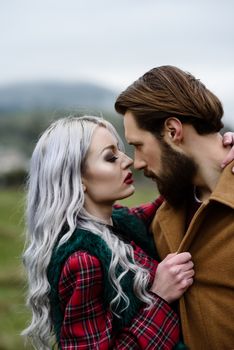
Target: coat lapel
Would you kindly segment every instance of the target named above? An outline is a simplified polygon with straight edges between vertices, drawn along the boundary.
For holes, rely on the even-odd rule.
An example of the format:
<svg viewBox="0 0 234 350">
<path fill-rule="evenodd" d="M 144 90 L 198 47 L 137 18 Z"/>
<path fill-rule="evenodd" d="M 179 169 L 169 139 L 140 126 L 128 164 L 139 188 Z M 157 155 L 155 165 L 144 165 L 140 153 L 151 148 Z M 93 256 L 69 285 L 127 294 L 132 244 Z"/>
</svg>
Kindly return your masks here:
<svg viewBox="0 0 234 350">
<path fill-rule="evenodd" d="M 165 202 L 159 209 L 156 216 L 157 216 L 157 220 L 160 224 L 161 231 L 162 231 L 165 238 L 170 249 L 170 252 L 174 252 L 178 251 L 179 247 L 184 235 L 185 231 L 185 216 L 186 214 L 184 208 L 176 209 L 175 209 L 170 206 Z"/>
</svg>

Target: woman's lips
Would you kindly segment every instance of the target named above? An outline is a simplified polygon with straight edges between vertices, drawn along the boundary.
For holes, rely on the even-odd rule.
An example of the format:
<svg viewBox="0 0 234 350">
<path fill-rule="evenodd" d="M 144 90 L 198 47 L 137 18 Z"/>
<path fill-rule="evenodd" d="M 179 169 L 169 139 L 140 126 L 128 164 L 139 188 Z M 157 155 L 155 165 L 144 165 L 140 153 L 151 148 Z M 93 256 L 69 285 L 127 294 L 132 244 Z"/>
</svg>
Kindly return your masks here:
<svg viewBox="0 0 234 350">
<path fill-rule="evenodd" d="M 125 179 L 124 182 L 124 183 L 128 184 L 132 184 L 134 181 L 132 177 L 132 173 L 128 173 L 128 174 Z"/>
</svg>

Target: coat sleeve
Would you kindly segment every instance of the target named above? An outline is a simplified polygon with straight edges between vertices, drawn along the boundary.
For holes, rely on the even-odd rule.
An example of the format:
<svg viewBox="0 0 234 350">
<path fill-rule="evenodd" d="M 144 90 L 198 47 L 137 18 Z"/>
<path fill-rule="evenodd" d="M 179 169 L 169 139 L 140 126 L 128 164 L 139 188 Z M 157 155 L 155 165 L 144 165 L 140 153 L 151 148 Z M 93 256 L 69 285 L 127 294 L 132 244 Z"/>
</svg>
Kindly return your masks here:
<svg viewBox="0 0 234 350">
<path fill-rule="evenodd" d="M 61 349 L 68 350 L 80 349 L 85 350 L 89 349 L 104 350 L 111 349 L 115 350 L 136 349 L 172 349 L 174 345 L 178 342 L 179 334 L 178 320 L 177 316 L 167 303 L 155 295 L 155 305 L 149 310 L 142 308 L 134 318 L 129 326 L 122 329 L 120 333 L 116 334 L 112 322 L 112 314 L 110 310 L 106 310 L 103 306 L 103 275 L 100 261 L 95 257 L 83 251 L 79 251 L 70 256 L 63 268 L 59 284 L 59 290 L 61 306 L 64 313 L 64 319 L 61 331 L 60 342 Z"/>
</svg>

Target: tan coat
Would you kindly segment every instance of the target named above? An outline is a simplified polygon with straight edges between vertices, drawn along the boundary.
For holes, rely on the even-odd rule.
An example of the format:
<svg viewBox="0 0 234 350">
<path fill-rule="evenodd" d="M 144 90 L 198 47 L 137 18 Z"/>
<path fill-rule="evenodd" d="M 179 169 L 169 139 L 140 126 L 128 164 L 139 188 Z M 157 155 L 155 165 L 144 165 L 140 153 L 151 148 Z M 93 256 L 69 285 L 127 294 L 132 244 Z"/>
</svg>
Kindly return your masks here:
<svg viewBox="0 0 234 350">
<path fill-rule="evenodd" d="M 165 202 L 158 211 L 152 223 L 152 228 L 159 253 L 162 259 L 169 253 L 187 251 L 191 252 L 195 268 L 195 280 L 193 284 L 180 300 L 180 315 L 184 340 L 191 350 L 223 350 L 234 349 L 234 177 L 231 173 L 232 162 L 222 173 L 218 183 L 208 201 L 203 203 L 194 216 L 187 231 L 185 233 L 185 209 L 175 210 Z"/>
</svg>

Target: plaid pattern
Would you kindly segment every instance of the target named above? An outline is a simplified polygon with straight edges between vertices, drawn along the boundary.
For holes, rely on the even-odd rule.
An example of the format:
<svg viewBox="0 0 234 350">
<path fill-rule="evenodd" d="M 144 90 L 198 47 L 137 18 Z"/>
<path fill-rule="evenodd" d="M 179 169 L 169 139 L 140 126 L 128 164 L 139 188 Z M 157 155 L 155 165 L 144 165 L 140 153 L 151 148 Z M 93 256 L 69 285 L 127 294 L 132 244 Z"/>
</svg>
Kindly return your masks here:
<svg viewBox="0 0 234 350">
<path fill-rule="evenodd" d="M 166 302 L 154 294 L 155 304 L 149 311 L 142 308 L 134 318 L 129 326 L 122 329 L 120 333 L 116 334 L 113 324 L 113 317 L 111 312 L 103 307 L 103 274 L 100 260 L 84 251 L 77 251 L 68 258 L 63 268 L 59 284 L 60 305 L 64 315 L 64 319 L 61 331 L 60 344 L 63 350 L 87 349 L 98 350 L 114 349 L 118 350 L 135 349 L 142 349 L 146 350 L 159 349 L 172 349 L 179 339 L 179 332 L 178 317 Z M 157 265 L 157 262 L 145 254 L 146 253 L 133 242 L 131 242 L 134 250 L 134 255 L 136 262 L 149 270 L 152 284 Z M 151 213 L 155 204 L 149 210 L 133 209 L 133 212 L 143 216 L 146 221 L 147 213 Z"/>
<path fill-rule="evenodd" d="M 157 210 L 163 202 L 164 200 L 165 199 L 161 196 L 160 196 L 153 202 L 146 203 L 144 204 L 139 205 L 141 206 L 134 207 L 129 209 L 129 212 L 135 215 L 142 220 L 143 220 L 147 227 L 148 226 L 151 224 L 151 223 Z M 116 204 L 115 203 L 114 208 L 118 209 L 123 207 L 122 206 L 118 204 Z"/>
</svg>

